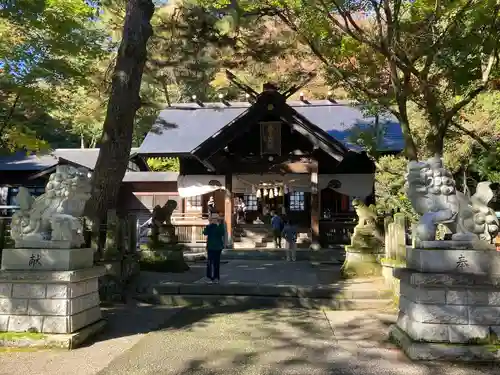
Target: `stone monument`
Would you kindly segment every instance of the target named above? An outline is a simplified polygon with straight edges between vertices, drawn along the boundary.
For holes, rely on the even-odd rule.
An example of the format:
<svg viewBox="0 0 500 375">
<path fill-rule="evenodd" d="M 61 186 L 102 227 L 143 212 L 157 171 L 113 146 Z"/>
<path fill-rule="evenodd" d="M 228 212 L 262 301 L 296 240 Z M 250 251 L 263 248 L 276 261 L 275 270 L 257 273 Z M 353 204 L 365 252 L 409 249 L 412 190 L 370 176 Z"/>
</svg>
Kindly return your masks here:
<svg viewBox="0 0 500 375">
<path fill-rule="evenodd" d="M 0 275 L 0 331 L 21 332 L 25 331 L 52 334 L 72 334 L 83 329 L 88 335 L 103 327 L 98 290 L 98 278 L 105 273 L 104 267 L 93 267 L 93 248 L 83 248 L 83 229 L 81 219 L 86 202 L 90 198 L 91 182 L 88 171 L 70 166 L 57 166 L 55 171 L 49 178 L 45 193 L 34 199 L 25 188 L 20 188 L 17 196 L 20 208 L 12 217 L 11 236 L 15 244 L 14 248 L 3 250 Z"/>
<path fill-rule="evenodd" d="M 408 195 L 416 212 L 420 215 L 413 246 L 407 248 L 407 267 L 395 270 L 395 276 L 400 279 L 400 296 L 398 321 L 391 331 L 392 338 L 398 342 L 410 358 L 425 360 L 500 360 L 498 350 L 500 328 L 500 254 L 496 252 L 492 242 L 500 227 L 496 214 L 487 206 L 493 196 L 489 181 L 478 184 L 475 194 L 470 198 L 456 190 L 454 178 L 444 167 L 441 159 L 436 157 L 424 162 L 409 162 L 407 179 Z M 451 240 L 436 241 L 436 231 L 439 224 L 446 226 L 451 233 Z"/>
<path fill-rule="evenodd" d="M 377 215 L 374 206 L 367 207 L 361 200 L 354 199 L 352 203 L 358 217 L 358 223 L 354 229 L 354 232 L 351 238 L 351 244 L 345 247 L 346 253 L 346 257 L 343 270 L 344 274 L 371 275 L 380 273 L 380 266 L 377 262 L 380 254 L 383 249 L 384 238 L 377 223 Z"/>
</svg>

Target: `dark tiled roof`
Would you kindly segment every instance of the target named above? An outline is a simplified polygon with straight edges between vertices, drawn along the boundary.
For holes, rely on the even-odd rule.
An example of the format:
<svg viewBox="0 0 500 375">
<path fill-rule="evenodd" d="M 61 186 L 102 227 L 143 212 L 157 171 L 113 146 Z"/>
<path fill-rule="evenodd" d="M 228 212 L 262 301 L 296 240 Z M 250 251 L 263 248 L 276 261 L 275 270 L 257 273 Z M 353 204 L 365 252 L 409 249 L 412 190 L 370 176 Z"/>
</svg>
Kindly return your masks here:
<svg viewBox="0 0 500 375">
<path fill-rule="evenodd" d="M 99 155 L 100 149 L 96 148 L 88 149 L 78 149 L 55 149 L 52 154 L 57 157 L 82 166 L 92 170 L 94 169 Z M 131 155 L 137 154 L 138 148 L 131 148 Z"/>
<path fill-rule="evenodd" d="M 96 164 L 100 149 L 95 148 L 91 149 L 55 149 L 52 154 L 58 158 L 63 159 L 70 162 L 93 170 Z"/>
<path fill-rule="evenodd" d="M 187 103 L 177 104 L 162 111 L 157 120 L 141 145 L 139 153 L 146 154 L 172 154 L 189 153 L 208 138 L 214 135 L 225 126 L 241 115 L 249 108 L 250 104 L 245 102 L 238 102 L 226 107 L 223 103 L 207 103 L 202 107 L 194 103 Z M 361 128 L 369 126 L 373 119 L 364 117 L 361 110 L 347 102 L 335 103 L 325 100 L 305 102 L 297 101 L 289 101 L 288 104 L 311 122 L 353 150 L 358 150 L 358 147 L 349 143 L 348 139 L 352 133 L 354 128 Z M 379 151 L 400 151 L 405 147 L 400 127 L 396 119 L 392 117 L 380 118 L 380 124 L 384 124 L 385 134 L 379 145 Z"/>
<path fill-rule="evenodd" d="M 4 155 L 0 156 L 0 171 L 40 171 L 57 165 L 58 161 L 55 157 L 49 154 L 38 155 L 28 155 L 23 152 L 20 152 L 9 155 Z"/>
<path fill-rule="evenodd" d="M 168 182 L 175 181 L 176 183 L 179 173 L 175 172 L 136 172 L 128 171 L 125 175 L 123 182 Z"/>
<path fill-rule="evenodd" d="M 70 162 L 90 169 L 94 169 L 96 164 L 99 153 L 99 148 L 87 149 L 75 148 L 73 149 L 55 149 L 50 154 L 28 155 L 24 152 L 20 152 L 10 155 L 0 156 L 0 171 L 41 171 L 54 166 L 58 164 L 60 158 Z M 139 149 L 137 148 L 132 148 L 131 155 L 136 154 Z"/>
</svg>

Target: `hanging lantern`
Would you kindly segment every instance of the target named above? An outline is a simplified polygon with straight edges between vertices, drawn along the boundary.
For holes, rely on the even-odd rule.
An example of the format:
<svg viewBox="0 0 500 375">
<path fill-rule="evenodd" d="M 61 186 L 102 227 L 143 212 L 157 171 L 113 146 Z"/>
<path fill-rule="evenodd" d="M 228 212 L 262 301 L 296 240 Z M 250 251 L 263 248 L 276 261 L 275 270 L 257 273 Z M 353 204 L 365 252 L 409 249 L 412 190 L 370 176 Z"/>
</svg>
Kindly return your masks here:
<svg viewBox="0 0 500 375">
<path fill-rule="evenodd" d="M 262 194 L 261 193 L 261 189 L 258 189 L 256 192 L 256 196 L 257 198 L 261 198 Z"/>
<path fill-rule="evenodd" d="M 264 197 L 269 195 L 267 194 L 269 193 L 267 189 L 263 189 L 263 195 Z"/>
<path fill-rule="evenodd" d="M 251 189 L 252 194 L 256 194 L 256 189 L 254 184 L 253 186 L 252 184 Z"/>
<path fill-rule="evenodd" d="M 276 198 L 279 194 L 279 190 L 278 187 L 275 187 L 274 190 L 274 195 Z"/>
<path fill-rule="evenodd" d="M 275 194 L 274 196 L 274 191 L 273 189 L 269 189 L 269 198 L 274 198 Z"/>
<path fill-rule="evenodd" d="M 279 187 L 281 188 L 278 188 L 278 195 L 282 197 L 284 195 L 283 193 L 283 189 L 284 191 L 283 187 Z"/>
<path fill-rule="evenodd" d="M 284 188 L 284 193 L 287 194 L 290 192 L 289 189 L 288 185 L 285 185 Z"/>
</svg>

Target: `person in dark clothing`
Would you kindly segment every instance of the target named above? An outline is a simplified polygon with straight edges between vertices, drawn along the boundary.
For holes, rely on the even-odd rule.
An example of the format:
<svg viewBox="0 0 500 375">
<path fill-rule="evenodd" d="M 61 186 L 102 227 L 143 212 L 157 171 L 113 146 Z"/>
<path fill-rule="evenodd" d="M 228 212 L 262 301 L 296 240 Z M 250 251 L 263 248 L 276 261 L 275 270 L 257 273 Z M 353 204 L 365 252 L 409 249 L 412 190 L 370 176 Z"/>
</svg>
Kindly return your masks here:
<svg viewBox="0 0 500 375">
<path fill-rule="evenodd" d="M 223 224 L 220 223 L 217 217 L 211 217 L 208 225 L 204 229 L 203 234 L 207 236 L 207 279 L 211 282 L 219 283 L 220 278 L 220 265 L 221 253 L 224 247 L 224 241 L 225 233 Z"/>
<path fill-rule="evenodd" d="M 290 219 L 284 221 L 285 222 L 283 231 L 283 235 L 286 241 L 287 247 L 286 245 L 287 250 L 286 254 L 287 261 L 296 261 L 296 256 L 297 234 L 297 229 Z"/>
<path fill-rule="evenodd" d="M 275 212 L 273 210 L 272 215 L 271 224 L 273 232 L 273 236 L 275 244 L 276 244 L 277 248 L 281 248 L 281 244 L 283 225 L 283 221 L 281 217 Z"/>
</svg>

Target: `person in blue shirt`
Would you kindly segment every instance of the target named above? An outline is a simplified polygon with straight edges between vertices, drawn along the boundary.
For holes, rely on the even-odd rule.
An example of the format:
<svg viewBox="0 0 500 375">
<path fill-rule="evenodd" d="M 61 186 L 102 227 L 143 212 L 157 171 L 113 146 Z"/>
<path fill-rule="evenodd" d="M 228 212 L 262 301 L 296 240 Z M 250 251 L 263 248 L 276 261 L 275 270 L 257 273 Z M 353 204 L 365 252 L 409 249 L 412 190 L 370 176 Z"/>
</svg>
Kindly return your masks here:
<svg viewBox="0 0 500 375">
<path fill-rule="evenodd" d="M 271 224 L 273 232 L 273 236 L 275 244 L 276 244 L 277 248 L 281 248 L 281 244 L 283 225 L 283 221 L 281 217 L 274 211 L 272 211 L 272 215 Z"/>
<path fill-rule="evenodd" d="M 224 225 L 220 223 L 217 215 L 212 215 L 209 220 L 209 224 L 204 229 L 203 233 L 207 238 L 207 278 L 212 282 L 218 283 L 220 279 L 220 267 L 221 253 L 224 247 L 225 237 Z"/>
</svg>

